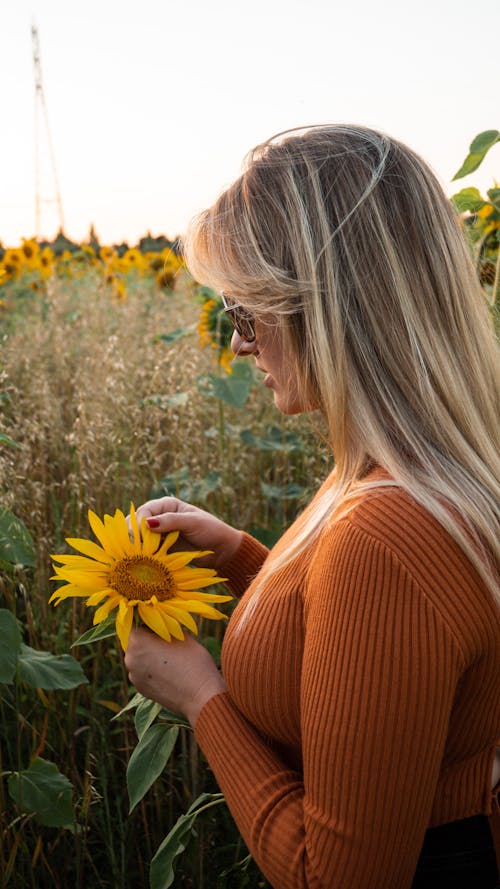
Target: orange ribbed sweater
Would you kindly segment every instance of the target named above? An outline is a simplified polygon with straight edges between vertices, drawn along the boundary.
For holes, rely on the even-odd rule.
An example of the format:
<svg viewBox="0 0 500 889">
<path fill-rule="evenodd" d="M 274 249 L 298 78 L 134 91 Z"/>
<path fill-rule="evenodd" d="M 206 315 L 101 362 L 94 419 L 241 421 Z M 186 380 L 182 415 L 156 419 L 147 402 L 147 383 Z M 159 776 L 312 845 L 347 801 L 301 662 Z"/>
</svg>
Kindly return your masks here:
<svg viewBox="0 0 500 889">
<path fill-rule="evenodd" d="M 267 549 L 247 535 L 225 571 L 233 592 L 243 595 L 228 626 L 223 646 L 223 671 L 229 692 L 214 696 L 201 711 L 195 732 L 249 850 L 274 889 L 402 889 L 410 888 L 426 828 L 484 812 L 498 825 L 498 806 L 490 787 L 495 746 L 500 740 L 500 615 L 490 595 L 460 548 L 434 518 L 400 489 L 386 487 L 364 498 L 348 515 L 327 527 L 306 553 L 272 577 L 262 591 L 256 609 L 238 633 L 238 624 L 252 591 L 252 581 L 267 555 Z M 292 525 L 278 545 L 286 546 L 298 529 Z"/>
</svg>

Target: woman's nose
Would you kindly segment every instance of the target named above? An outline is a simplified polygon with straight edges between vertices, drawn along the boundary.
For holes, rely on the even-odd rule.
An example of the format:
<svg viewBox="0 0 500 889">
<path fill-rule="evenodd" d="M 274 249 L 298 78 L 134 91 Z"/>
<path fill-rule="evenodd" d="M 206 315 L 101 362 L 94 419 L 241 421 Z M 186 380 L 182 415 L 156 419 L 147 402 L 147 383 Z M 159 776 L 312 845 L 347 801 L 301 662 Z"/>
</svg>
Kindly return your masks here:
<svg viewBox="0 0 500 889">
<path fill-rule="evenodd" d="M 235 355 L 252 355 L 256 347 L 256 342 L 255 340 L 248 342 L 241 337 L 236 330 L 233 333 L 231 340 L 231 349 Z"/>
</svg>

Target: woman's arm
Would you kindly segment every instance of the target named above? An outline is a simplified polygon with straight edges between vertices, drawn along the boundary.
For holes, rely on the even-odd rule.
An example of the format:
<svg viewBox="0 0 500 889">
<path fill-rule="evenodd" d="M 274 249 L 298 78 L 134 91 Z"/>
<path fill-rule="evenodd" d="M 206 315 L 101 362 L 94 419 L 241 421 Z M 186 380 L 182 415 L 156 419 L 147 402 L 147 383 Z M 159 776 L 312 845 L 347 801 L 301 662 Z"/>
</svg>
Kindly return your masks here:
<svg viewBox="0 0 500 889">
<path fill-rule="evenodd" d="M 181 532 L 175 548 L 179 550 L 211 550 L 212 554 L 197 560 L 197 564 L 213 568 L 226 578 L 232 593 L 238 596 L 244 592 L 253 578 L 259 571 L 268 554 L 267 548 L 246 533 L 236 529 L 204 510 L 173 497 L 165 497 L 146 502 L 136 512 L 140 528 L 142 520 L 146 520 L 151 531 L 162 535 L 176 530 Z"/>
<path fill-rule="evenodd" d="M 316 552 L 306 599 L 306 630 L 301 689 L 301 715 L 303 775 L 288 768 L 254 727 L 243 717 L 227 693 L 212 697 L 201 711 L 196 724 L 196 737 L 207 757 L 240 830 L 258 864 L 275 889 L 401 889 L 409 888 L 433 802 L 455 689 L 461 670 L 461 655 L 454 637 L 394 554 L 369 535 L 345 521 L 332 539 L 326 533 Z"/>
</svg>

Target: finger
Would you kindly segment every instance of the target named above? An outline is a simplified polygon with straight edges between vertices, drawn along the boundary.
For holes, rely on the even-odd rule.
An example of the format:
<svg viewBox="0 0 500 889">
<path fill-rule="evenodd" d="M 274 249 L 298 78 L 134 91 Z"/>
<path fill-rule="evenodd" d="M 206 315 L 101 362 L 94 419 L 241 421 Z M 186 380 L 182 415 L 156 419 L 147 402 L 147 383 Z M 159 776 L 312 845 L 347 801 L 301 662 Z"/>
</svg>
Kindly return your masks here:
<svg viewBox="0 0 500 889">
<path fill-rule="evenodd" d="M 167 512 L 175 513 L 182 502 L 173 497 L 167 497 L 165 498 L 160 498 L 148 501 L 140 506 L 135 512 L 139 529 L 141 528 L 143 519 L 147 519 L 155 516 L 160 513 Z M 129 536 L 132 532 L 130 516 L 127 516 L 127 522 L 129 530 Z M 157 530 L 158 526 L 154 523 L 149 526 L 153 530 Z"/>
<path fill-rule="evenodd" d="M 150 500 L 140 506 L 137 512 L 141 512 L 145 510 L 151 515 L 156 515 L 168 512 L 176 513 L 184 509 L 189 508 L 189 504 L 185 504 L 182 500 L 172 496 L 171 496 Z"/>
<path fill-rule="evenodd" d="M 172 531 L 179 531 L 183 534 L 188 537 L 196 531 L 196 518 L 191 513 L 173 512 L 165 512 L 161 514 L 146 516 L 146 523 L 151 530 L 160 533 L 168 533 Z"/>
</svg>

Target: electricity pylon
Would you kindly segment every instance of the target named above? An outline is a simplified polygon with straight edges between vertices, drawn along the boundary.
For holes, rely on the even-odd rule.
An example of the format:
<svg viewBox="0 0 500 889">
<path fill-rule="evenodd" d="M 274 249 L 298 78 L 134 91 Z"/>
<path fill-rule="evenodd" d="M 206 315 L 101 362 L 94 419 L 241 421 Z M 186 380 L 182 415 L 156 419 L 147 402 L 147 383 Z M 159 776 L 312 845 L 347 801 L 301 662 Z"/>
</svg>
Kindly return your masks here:
<svg viewBox="0 0 500 889">
<path fill-rule="evenodd" d="M 38 241 L 42 235 L 41 228 L 41 212 L 42 204 L 57 204 L 60 229 L 64 231 L 64 221 L 60 188 L 56 165 L 55 156 L 42 80 L 38 31 L 36 26 L 32 25 L 31 31 L 32 37 L 35 85 L 35 221 L 36 237 Z M 46 143 L 49 153 L 53 181 L 52 185 L 55 196 L 42 199 L 40 192 L 40 157 L 42 132 L 40 127 L 44 124 Z"/>
</svg>

